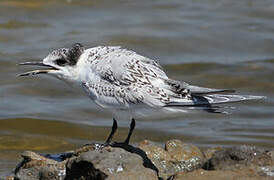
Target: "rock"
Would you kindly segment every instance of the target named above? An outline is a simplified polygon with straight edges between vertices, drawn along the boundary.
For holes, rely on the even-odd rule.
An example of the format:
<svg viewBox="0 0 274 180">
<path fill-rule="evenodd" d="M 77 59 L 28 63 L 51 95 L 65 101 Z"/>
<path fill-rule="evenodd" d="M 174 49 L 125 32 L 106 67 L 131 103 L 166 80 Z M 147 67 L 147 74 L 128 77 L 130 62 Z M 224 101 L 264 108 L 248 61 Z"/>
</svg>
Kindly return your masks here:
<svg viewBox="0 0 274 180">
<path fill-rule="evenodd" d="M 223 149 L 222 147 L 212 147 L 214 148 L 210 148 L 203 151 L 203 153 L 205 157 L 206 160 L 209 160 L 211 157 L 212 159 L 212 157 L 216 151 L 219 151 Z"/>
<path fill-rule="evenodd" d="M 234 173 L 236 177 L 243 177 L 254 179 L 262 179 L 263 177 L 267 177 L 274 176 L 274 163 L 272 155 L 272 151 L 268 151 L 264 149 L 251 146 L 247 146 L 244 145 L 220 150 L 215 152 L 209 160 L 203 165 L 203 169 L 208 170 L 217 170 L 223 173 L 229 172 Z"/>
<path fill-rule="evenodd" d="M 108 179 L 112 180 L 116 179 L 123 180 L 123 179 L 142 180 L 158 179 L 157 173 L 151 169 L 143 167 L 143 159 L 139 155 L 132 153 L 128 152 L 121 148 L 117 148 L 108 146 L 100 150 L 89 151 L 81 153 L 79 156 L 69 159 L 67 166 L 67 176 L 71 179 Z"/>
<path fill-rule="evenodd" d="M 196 146 L 189 144 L 185 144 L 183 143 L 179 140 L 171 140 L 166 143 L 165 148 L 165 149 L 147 141 L 140 143 L 139 147 L 144 151 L 145 151 L 148 157 L 154 164 L 158 169 L 159 171 L 159 176 L 162 178 L 166 179 L 171 176 L 178 172 L 179 172 L 183 171 L 188 172 L 201 167 L 203 163 L 204 159 L 204 157 L 202 153 Z"/>
<path fill-rule="evenodd" d="M 165 149 L 170 155 L 173 160 L 180 161 L 188 161 L 195 157 L 199 158 L 202 160 L 204 159 L 204 155 L 203 154 L 198 147 L 194 146 L 194 145 L 182 143 L 182 141 L 178 140 L 170 140 L 165 143 Z"/>
<path fill-rule="evenodd" d="M 274 178 L 274 166 L 273 165 L 271 166 L 257 167 L 257 171 L 259 175 L 266 177 L 269 176 Z"/>
<path fill-rule="evenodd" d="M 274 150 L 272 151 L 267 152 L 268 156 L 270 156 L 272 160 L 273 163 L 274 161 Z"/>
<path fill-rule="evenodd" d="M 23 157 L 23 161 L 16 167 L 15 172 L 15 177 L 21 180 L 34 180 L 41 179 L 45 180 L 56 179 L 64 179 L 65 175 L 66 167 L 66 161 L 60 162 L 45 157 L 38 154 L 34 152 L 29 151 L 25 151 L 21 156 Z"/>
<path fill-rule="evenodd" d="M 141 150 L 132 146 L 117 143 L 113 143 L 113 147 L 109 146 L 105 147 L 100 144 L 95 144 L 87 145 L 78 149 L 73 152 L 58 154 L 48 155 L 42 155 L 29 151 L 27 151 L 22 154 L 23 160 L 15 169 L 14 176 L 8 178 L 15 179 L 26 180 L 39 179 L 43 180 L 56 179 L 60 180 L 65 179 L 78 179 L 85 180 L 92 179 L 101 180 L 106 179 L 113 180 L 117 179 L 121 180 L 126 179 L 140 180 L 153 179 L 157 180 L 158 176 L 154 166 L 150 166 L 149 160 L 146 157 L 145 152 L 140 153 Z"/>
<path fill-rule="evenodd" d="M 204 164 L 203 169 L 210 170 L 227 170 L 234 169 L 239 167 L 239 165 L 250 165 L 252 162 L 252 165 L 257 166 L 266 166 L 272 164 L 272 159 L 268 152 L 269 151 L 259 148 L 248 146 L 242 145 L 244 146 L 234 147 L 218 151 L 216 151 L 210 159 Z"/>
<path fill-rule="evenodd" d="M 6 177 L 6 179 L 13 180 L 32 180 L 36 179 L 47 180 L 52 179 L 65 180 L 76 179 L 82 180 L 95 179 L 102 180 L 106 179 L 115 180 L 134 179 L 132 180 L 174 179 L 178 180 L 183 179 L 236 179 L 240 178 L 247 179 L 268 179 L 274 177 L 274 151 L 270 151 L 260 148 L 245 146 L 241 146 L 229 148 L 210 148 L 202 153 L 199 148 L 190 144 L 186 144 L 179 140 L 171 140 L 166 142 L 164 148 L 157 143 L 145 140 L 139 144 L 139 148 L 121 143 L 114 143 L 109 146 L 105 146 L 97 143 L 86 145 L 74 151 L 57 154 L 40 154 L 29 151 L 22 153 L 23 160 L 17 166 L 13 175 Z"/>
</svg>

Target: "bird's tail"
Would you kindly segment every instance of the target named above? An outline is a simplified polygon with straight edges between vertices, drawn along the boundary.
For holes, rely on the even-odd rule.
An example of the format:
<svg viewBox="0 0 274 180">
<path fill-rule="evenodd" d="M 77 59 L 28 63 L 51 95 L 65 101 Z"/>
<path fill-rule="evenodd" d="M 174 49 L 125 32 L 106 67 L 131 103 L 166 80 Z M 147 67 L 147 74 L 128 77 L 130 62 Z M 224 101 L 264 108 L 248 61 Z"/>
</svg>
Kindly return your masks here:
<svg viewBox="0 0 274 180">
<path fill-rule="evenodd" d="M 176 80 L 168 79 L 164 81 L 168 85 L 172 92 L 174 92 L 180 95 L 183 91 L 185 96 L 186 97 L 182 98 L 175 97 L 165 106 L 168 107 L 188 107 L 194 109 L 205 109 L 209 110 L 214 109 L 218 109 L 219 105 L 229 103 L 240 102 L 250 100 L 256 100 L 263 99 L 267 98 L 264 96 L 242 95 L 238 95 L 230 94 L 235 92 L 234 90 L 224 89 L 215 89 L 202 87 L 191 85 L 185 82 Z"/>
<path fill-rule="evenodd" d="M 171 102 L 166 106 L 209 106 L 217 104 L 221 104 L 238 102 L 250 100 L 255 100 L 264 99 L 267 97 L 263 96 L 244 95 L 235 95 L 217 94 L 211 94 L 207 95 L 192 95 L 191 99 L 189 100 Z"/>
<path fill-rule="evenodd" d="M 258 100 L 267 98 L 264 96 L 242 95 L 236 95 L 216 94 L 211 94 L 207 95 L 192 95 L 191 100 L 186 101 L 186 100 L 179 102 L 181 101 L 172 102 L 165 106 L 168 108 L 180 108 L 187 109 L 187 113 L 190 110 L 202 110 L 211 113 L 222 113 L 226 114 L 230 112 L 227 112 L 228 109 L 232 109 L 234 107 L 226 106 L 221 105 L 223 104 L 246 101 L 251 100 Z"/>
</svg>

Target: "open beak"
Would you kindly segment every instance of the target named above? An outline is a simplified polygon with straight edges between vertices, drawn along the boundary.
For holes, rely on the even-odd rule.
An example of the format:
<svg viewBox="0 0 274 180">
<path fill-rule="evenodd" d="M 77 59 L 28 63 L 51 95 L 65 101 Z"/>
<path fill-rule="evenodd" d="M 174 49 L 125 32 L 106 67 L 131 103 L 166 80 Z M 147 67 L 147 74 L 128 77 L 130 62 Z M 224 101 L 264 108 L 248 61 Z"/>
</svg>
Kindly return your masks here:
<svg viewBox="0 0 274 180">
<path fill-rule="evenodd" d="M 58 70 L 58 69 L 52 66 L 44 64 L 43 62 L 37 62 L 33 61 L 35 62 L 29 62 L 19 63 L 19 65 L 34 65 L 46 67 L 50 67 L 47 69 L 35 70 L 19 74 L 18 76 L 25 76 L 34 75 L 41 74 L 45 73 L 44 74 L 54 70 Z"/>
</svg>

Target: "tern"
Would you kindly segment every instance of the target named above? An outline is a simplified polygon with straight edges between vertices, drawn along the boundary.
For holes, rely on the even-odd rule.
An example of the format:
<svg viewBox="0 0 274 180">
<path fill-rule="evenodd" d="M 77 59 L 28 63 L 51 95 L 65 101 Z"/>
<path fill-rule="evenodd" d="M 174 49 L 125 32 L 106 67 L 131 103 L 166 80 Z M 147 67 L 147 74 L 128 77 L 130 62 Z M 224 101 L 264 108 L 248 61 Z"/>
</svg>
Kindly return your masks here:
<svg viewBox="0 0 274 180">
<path fill-rule="evenodd" d="M 59 79 L 78 84 L 84 89 L 87 94 L 95 103 L 103 108 L 109 109 L 114 113 L 112 129 L 105 143 L 106 145 L 110 144 L 117 129 L 117 122 L 115 116 L 116 112 L 127 110 L 131 113 L 131 120 L 129 132 L 124 142 L 125 144 L 129 144 L 130 138 L 135 127 L 135 120 L 133 115 L 135 110 L 140 107 L 145 107 L 156 109 L 186 107 L 192 108 L 197 107 L 202 107 L 209 108 L 216 104 L 220 104 L 266 98 L 263 96 L 241 95 L 232 94 L 235 90 L 221 89 L 215 89 L 202 87 L 191 85 L 183 81 L 168 78 L 162 67 L 156 61 L 138 54 L 139 53 L 116 46 L 100 46 L 87 49 L 80 43 L 77 43 L 68 48 L 61 48 L 53 51 L 45 57 L 42 61 L 28 62 L 20 63 L 20 65 L 36 65 L 46 67 L 41 69 L 35 70 L 20 74 L 18 76 L 25 76 L 43 74 L 53 75 Z"/>
</svg>

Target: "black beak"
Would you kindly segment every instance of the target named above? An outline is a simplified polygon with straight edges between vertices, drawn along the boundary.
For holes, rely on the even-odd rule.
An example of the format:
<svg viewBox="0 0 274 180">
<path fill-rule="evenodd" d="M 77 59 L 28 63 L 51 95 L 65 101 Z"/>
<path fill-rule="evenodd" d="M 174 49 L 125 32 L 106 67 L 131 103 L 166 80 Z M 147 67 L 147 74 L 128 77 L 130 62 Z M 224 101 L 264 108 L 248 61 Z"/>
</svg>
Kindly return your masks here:
<svg viewBox="0 0 274 180">
<path fill-rule="evenodd" d="M 40 61 L 33 61 L 31 62 L 27 62 L 19 63 L 19 65 L 35 65 L 39 66 L 50 67 L 50 69 L 46 69 L 36 70 L 31 71 L 19 74 L 18 76 L 24 76 L 35 75 L 45 73 L 47 73 L 53 70 L 57 70 L 58 69 L 49 65 L 47 65 Z"/>
<path fill-rule="evenodd" d="M 45 65 L 42 61 L 30 61 L 32 62 L 27 62 L 19 63 L 19 65 L 35 65 L 42 66 L 53 67 L 49 65 Z"/>
</svg>

